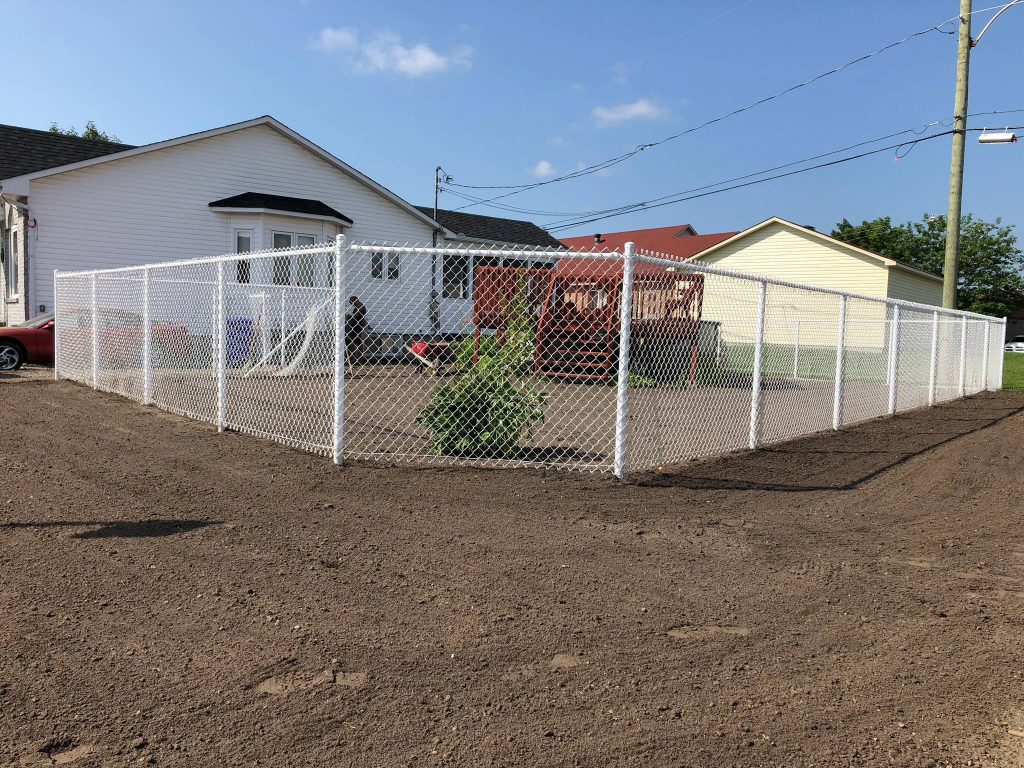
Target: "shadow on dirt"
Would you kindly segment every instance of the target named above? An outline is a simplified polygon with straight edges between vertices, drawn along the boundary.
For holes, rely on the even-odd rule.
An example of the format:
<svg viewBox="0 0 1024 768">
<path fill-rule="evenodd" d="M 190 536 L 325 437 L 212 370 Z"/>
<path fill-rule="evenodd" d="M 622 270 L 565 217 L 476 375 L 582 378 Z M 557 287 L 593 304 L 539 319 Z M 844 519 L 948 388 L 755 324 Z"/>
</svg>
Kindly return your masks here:
<svg viewBox="0 0 1024 768">
<path fill-rule="evenodd" d="M 139 538 L 162 537 L 185 533 L 221 523 L 221 520 L 175 520 L 147 519 L 138 521 L 52 521 L 37 523 L 8 523 L 0 524 L 0 529 L 70 527 L 89 527 L 93 529 L 74 534 L 72 538 L 83 539 L 112 538 Z"/>
<path fill-rule="evenodd" d="M 858 425 L 836 432 L 823 433 L 761 449 L 671 468 L 665 472 L 635 478 L 635 484 L 648 487 L 680 488 L 698 490 L 735 490 L 803 492 L 852 490 L 897 466 L 968 435 L 981 431 L 1024 412 L 1024 406 L 1009 408 L 980 399 L 966 416 L 950 416 L 942 406 L 915 411 Z M 956 404 L 962 413 L 965 404 Z"/>
</svg>

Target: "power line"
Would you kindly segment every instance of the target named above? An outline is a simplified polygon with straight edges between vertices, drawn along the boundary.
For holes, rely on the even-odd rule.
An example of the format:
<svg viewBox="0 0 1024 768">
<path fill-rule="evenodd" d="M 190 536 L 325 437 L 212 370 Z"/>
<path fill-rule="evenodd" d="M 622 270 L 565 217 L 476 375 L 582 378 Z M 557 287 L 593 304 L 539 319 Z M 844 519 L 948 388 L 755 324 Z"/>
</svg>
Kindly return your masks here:
<svg viewBox="0 0 1024 768">
<path fill-rule="evenodd" d="M 933 121 L 926 124 L 904 129 L 852 144 L 843 147 L 727 179 L 707 184 L 647 201 L 648 203 L 713 188 L 799 165 L 906 134 L 921 135 L 931 127 L 950 125 L 952 121 Z M 616 213 L 624 213 L 637 208 L 638 204 L 595 210 L 570 212 L 533 209 L 493 202 L 445 187 L 444 191 L 456 197 L 475 203 L 485 204 L 489 207 L 509 212 L 542 217 L 571 217 L 564 220 L 569 221 L 576 218 Z M 967 117 L 974 117 L 1018 113 L 1024 112 L 1024 108 L 982 111 L 971 113 Z M 546 223 L 550 226 L 557 226 L 564 221 L 558 220 Z M 900 148 L 907 145 L 901 143 Z"/>
<path fill-rule="evenodd" d="M 953 129 L 909 141 L 878 148 L 854 155 L 803 168 L 718 189 L 692 194 L 687 191 L 678 193 L 674 196 L 668 196 L 627 206 L 613 213 L 563 223 L 547 228 L 551 232 L 562 230 L 640 210 L 648 210 L 751 186 L 853 161 L 884 152 L 918 144 L 953 134 Z M 975 132 L 985 130 L 980 128 L 969 128 L 965 130 Z M 1015 130 L 1024 128 L 1024 126 L 1011 126 Z"/>
<path fill-rule="evenodd" d="M 933 32 L 952 35 L 954 31 L 947 32 L 940 28 L 959 17 L 954 17 L 937 25 L 921 30 L 869 53 L 768 96 L 682 131 L 659 140 L 639 145 L 632 150 L 617 156 L 553 178 L 527 184 L 503 185 L 469 185 L 451 182 L 450 186 L 467 189 L 511 190 L 491 198 L 487 202 L 510 196 L 528 190 L 592 174 L 611 167 L 627 160 L 646 150 L 674 140 L 748 111 L 813 84 L 915 39 Z M 461 210 L 479 203 L 473 203 L 455 210 Z"/>
</svg>

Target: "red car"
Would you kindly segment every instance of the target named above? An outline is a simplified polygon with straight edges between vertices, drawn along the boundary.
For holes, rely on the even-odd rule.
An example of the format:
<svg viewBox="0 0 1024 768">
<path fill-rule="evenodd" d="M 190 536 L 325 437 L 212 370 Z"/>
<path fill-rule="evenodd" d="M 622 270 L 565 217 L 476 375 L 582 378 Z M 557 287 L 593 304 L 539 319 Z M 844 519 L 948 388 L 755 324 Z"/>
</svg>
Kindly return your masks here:
<svg viewBox="0 0 1024 768">
<path fill-rule="evenodd" d="M 18 370 L 24 363 L 52 364 L 54 360 L 54 315 L 51 311 L 23 323 L 8 327 L 0 327 L 0 371 Z"/>
<path fill-rule="evenodd" d="M 97 314 L 99 322 L 98 343 L 101 367 L 134 367 L 142 364 L 143 330 L 142 317 L 136 313 L 120 310 L 100 309 Z M 15 370 L 25 363 L 53 364 L 54 360 L 54 314 L 50 312 L 20 325 L 0 329 L 0 370 Z M 152 324 L 152 335 L 154 365 L 183 362 L 188 356 L 191 348 L 191 342 L 185 325 L 165 324 Z M 62 314 L 61 332 L 63 343 L 69 348 L 91 351 L 92 341 L 92 310 L 69 310 L 65 320 Z"/>
</svg>

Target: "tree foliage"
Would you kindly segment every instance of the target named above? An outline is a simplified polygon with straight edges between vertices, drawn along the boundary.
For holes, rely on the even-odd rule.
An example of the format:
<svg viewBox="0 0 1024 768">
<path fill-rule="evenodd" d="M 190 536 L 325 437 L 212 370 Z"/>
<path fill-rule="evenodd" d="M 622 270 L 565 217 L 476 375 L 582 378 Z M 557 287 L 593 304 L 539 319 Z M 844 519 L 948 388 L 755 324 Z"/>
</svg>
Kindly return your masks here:
<svg viewBox="0 0 1024 768">
<path fill-rule="evenodd" d="M 90 120 L 86 124 L 85 128 L 80 135 L 73 126 L 63 130 L 56 122 L 51 123 L 49 130 L 50 132 L 62 135 L 79 137 L 84 139 L 117 143 L 121 142 L 117 136 L 101 131 L 97 128 L 94 122 Z"/>
<path fill-rule="evenodd" d="M 1003 225 L 1000 219 L 988 223 L 967 213 L 961 220 L 960 251 L 958 282 L 958 308 L 996 316 L 1005 316 L 1024 305 L 1024 254 L 1019 247 L 1012 225 Z M 941 276 L 944 270 L 946 220 L 945 216 L 925 216 L 922 221 L 894 224 L 889 216 L 855 225 L 844 218 L 831 233 L 833 237 L 908 265 Z"/>
</svg>

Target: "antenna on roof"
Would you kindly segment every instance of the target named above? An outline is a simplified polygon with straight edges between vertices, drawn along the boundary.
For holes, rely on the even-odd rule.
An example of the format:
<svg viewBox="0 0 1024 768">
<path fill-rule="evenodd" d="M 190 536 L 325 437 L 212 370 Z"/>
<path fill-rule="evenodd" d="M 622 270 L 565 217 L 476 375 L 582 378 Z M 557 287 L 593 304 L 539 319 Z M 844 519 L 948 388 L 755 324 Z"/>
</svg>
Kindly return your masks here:
<svg viewBox="0 0 1024 768">
<path fill-rule="evenodd" d="M 597 245 L 601 244 L 605 242 L 600 233 L 595 233 L 594 238 L 595 245 Z"/>
</svg>

